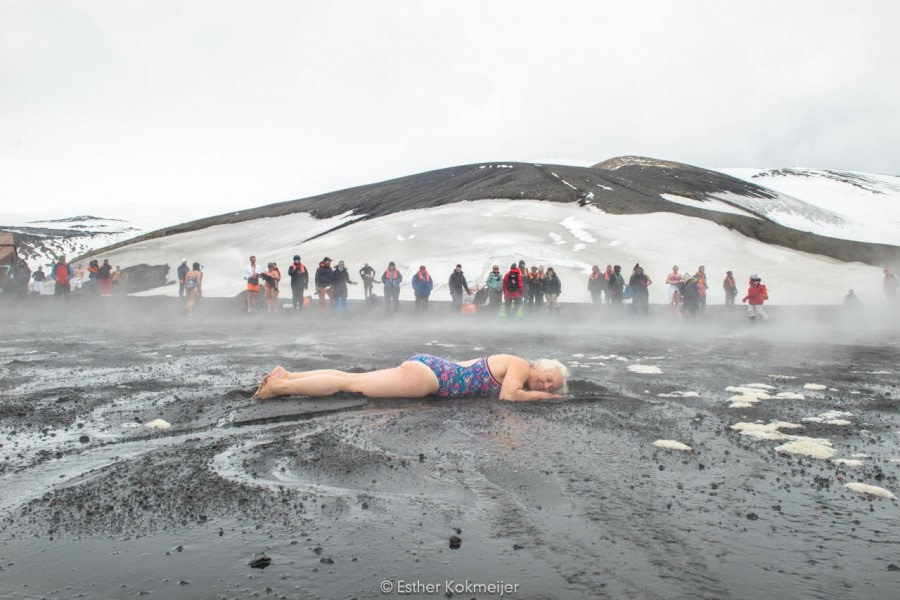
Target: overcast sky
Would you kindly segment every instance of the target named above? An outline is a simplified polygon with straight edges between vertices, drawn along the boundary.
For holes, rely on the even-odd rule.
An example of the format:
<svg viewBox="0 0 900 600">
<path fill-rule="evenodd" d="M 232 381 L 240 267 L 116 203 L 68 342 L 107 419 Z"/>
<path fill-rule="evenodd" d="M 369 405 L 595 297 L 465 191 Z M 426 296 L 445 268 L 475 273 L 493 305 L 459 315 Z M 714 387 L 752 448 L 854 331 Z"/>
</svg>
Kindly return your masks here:
<svg viewBox="0 0 900 600">
<path fill-rule="evenodd" d="M 0 0 L 0 216 L 47 209 L 66 217 L 82 208 L 159 204 L 173 213 L 171 221 L 302 197 L 444 167 L 483 161 L 527 161 L 557 157 L 597 162 L 617 155 L 637 154 L 707 166 L 804 166 L 900 174 L 900 44 L 896 32 L 900 11 L 898 2 L 735 2 L 465 1 L 297 1 L 100 0 L 84 1 Z"/>
</svg>

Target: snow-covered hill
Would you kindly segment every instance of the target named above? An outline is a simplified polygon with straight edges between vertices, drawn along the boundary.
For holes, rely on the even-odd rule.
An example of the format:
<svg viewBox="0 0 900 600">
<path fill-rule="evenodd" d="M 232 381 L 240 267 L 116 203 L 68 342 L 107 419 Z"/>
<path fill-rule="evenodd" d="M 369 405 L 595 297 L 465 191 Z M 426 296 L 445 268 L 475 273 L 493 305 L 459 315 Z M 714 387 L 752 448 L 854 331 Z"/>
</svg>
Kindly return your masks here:
<svg viewBox="0 0 900 600">
<path fill-rule="evenodd" d="M 87 215 L 80 215 L 50 220 L 26 221 L 22 220 L 0 223 L 0 230 L 15 232 L 19 256 L 27 260 L 33 269 L 39 266 L 52 264 L 61 255 L 72 257 L 88 253 L 95 249 L 104 247 L 130 239 L 145 232 L 142 228 L 123 219 L 98 217 Z"/>
<path fill-rule="evenodd" d="M 703 263 L 710 275 L 711 302 L 722 301 L 721 280 L 729 269 L 742 281 L 755 271 L 769 284 L 773 303 L 828 304 L 839 302 L 851 287 L 865 300 L 880 298 L 881 266 L 897 263 L 900 216 L 900 179 L 895 177 L 808 170 L 705 169 L 642 157 L 621 157 L 591 166 L 517 163 L 490 163 L 451 168 L 296 201 L 233 212 L 160 230 L 95 255 L 125 267 L 137 263 L 176 265 L 184 257 L 204 263 L 206 295 L 233 296 L 242 290 L 241 268 L 254 253 L 262 264 L 275 260 L 284 270 L 297 252 L 312 271 L 324 255 L 347 262 L 353 276 L 365 261 L 379 270 L 395 260 L 408 277 L 424 263 L 436 279 L 435 298 L 447 298 L 446 281 L 455 263 L 462 263 L 471 284 L 482 283 L 492 263 L 507 269 L 512 261 L 555 267 L 562 277 L 565 301 L 587 301 L 586 277 L 592 265 L 621 264 L 626 273 L 639 261 L 654 280 L 650 301 L 661 302 L 665 296 L 663 280 L 673 264 L 690 273 Z M 66 238 L 66 247 L 45 242 L 45 257 L 55 250 L 76 254 L 79 248 L 104 246 L 140 233 L 141 225 L 81 218 L 68 222 L 65 230 L 90 232 L 87 236 Z M 175 295 L 175 288 L 167 285 L 144 293 Z M 351 297 L 362 296 L 361 288 L 351 288 Z M 404 289 L 402 297 L 411 298 L 411 289 Z"/>
<path fill-rule="evenodd" d="M 837 238 L 897 245 L 900 241 L 900 177 L 853 172 L 796 168 L 778 169 L 722 168 L 721 172 L 771 189 L 790 199 L 795 199 L 816 207 L 820 214 L 828 214 L 827 218 L 815 218 L 789 210 L 770 209 L 768 213 L 773 219 L 787 226 Z"/>
<path fill-rule="evenodd" d="M 366 222 L 351 214 L 318 221 L 303 213 L 218 226 L 142 242 L 105 254 L 115 263 L 145 262 L 151 256 L 175 266 L 181 256 L 204 263 L 206 295 L 233 296 L 242 290 L 241 270 L 250 254 L 255 254 L 262 265 L 274 260 L 285 272 L 293 254 L 299 253 L 311 271 L 324 256 L 346 261 L 353 277 L 366 261 L 382 272 L 390 260 L 396 261 L 407 281 L 421 264 L 426 265 L 436 280 L 434 298 L 449 299 L 446 282 L 455 264 L 461 263 L 470 283 L 482 285 L 493 263 L 506 270 L 514 260 L 556 268 L 563 282 L 563 301 L 588 302 L 587 277 L 592 265 L 621 264 L 627 273 L 639 261 L 654 280 L 650 301 L 661 302 L 665 296 L 663 281 L 673 263 L 692 273 L 702 263 L 710 274 L 712 303 L 725 299 L 719 283 L 730 269 L 743 281 L 752 272 L 760 273 L 771 289 L 772 301 L 781 304 L 826 304 L 840 302 L 848 288 L 855 288 L 863 298 L 873 298 L 880 283 L 880 270 L 868 265 L 843 262 L 749 239 L 712 222 L 675 214 L 613 215 L 574 203 L 562 205 L 540 201 L 486 200 L 397 213 Z M 175 295 L 175 287 L 154 289 L 146 293 Z M 405 286 L 400 298 L 412 299 L 412 289 Z M 361 297 L 362 289 L 351 287 L 351 297 Z M 323 231 L 332 231 L 327 236 L 315 237 Z"/>
</svg>

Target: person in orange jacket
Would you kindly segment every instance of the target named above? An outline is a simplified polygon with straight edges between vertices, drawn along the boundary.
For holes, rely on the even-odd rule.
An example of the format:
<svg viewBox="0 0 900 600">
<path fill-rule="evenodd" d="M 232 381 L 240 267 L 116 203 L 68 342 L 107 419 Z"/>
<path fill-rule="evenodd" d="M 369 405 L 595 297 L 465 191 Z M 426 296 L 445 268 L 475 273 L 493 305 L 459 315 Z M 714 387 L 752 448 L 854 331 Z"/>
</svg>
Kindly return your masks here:
<svg viewBox="0 0 900 600">
<path fill-rule="evenodd" d="M 761 278 L 756 274 L 752 274 L 750 277 L 748 293 L 742 300 L 742 302 L 749 302 L 748 313 L 751 323 L 755 323 L 756 317 L 761 317 L 763 321 L 767 321 L 769 317 L 764 311 L 762 307 L 763 303 L 768 299 L 767 288 L 761 282 Z"/>
</svg>

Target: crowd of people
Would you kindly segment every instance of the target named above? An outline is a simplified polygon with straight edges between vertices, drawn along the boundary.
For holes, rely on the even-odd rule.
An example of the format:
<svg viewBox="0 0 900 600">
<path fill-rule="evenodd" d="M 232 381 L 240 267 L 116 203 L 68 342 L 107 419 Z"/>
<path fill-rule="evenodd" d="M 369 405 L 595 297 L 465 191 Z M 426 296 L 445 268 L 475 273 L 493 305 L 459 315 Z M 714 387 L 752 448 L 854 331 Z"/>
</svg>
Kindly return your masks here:
<svg viewBox="0 0 900 600">
<path fill-rule="evenodd" d="M 47 273 L 41 265 L 33 272 L 27 262 L 23 259 L 9 271 L 6 292 L 22 296 L 43 294 L 45 282 L 53 282 L 53 295 L 66 298 L 71 294 L 97 296 L 112 296 L 117 293 L 121 282 L 122 272 L 119 266 L 113 267 L 106 258 L 101 264 L 98 260 L 90 260 L 86 268 L 80 263 L 73 266 L 67 261 L 65 256 L 60 256 Z"/>
<path fill-rule="evenodd" d="M 499 265 L 493 265 L 483 285 L 469 285 L 460 263 L 455 266 L 447 281 L 452 310 L 465 313 L 474 312 L 476 308 L 503 317 L 520 317 L 527 313 L 545 310 L 551 314 L 559 310 L 563 284 L 554 268 L 535 264 L 529 268 L 523 259 L 501 272 Z M 331 258 L 326 256 L 319 263 L 312 276 L 299 255 L 295 255 L 288 271 L 293 309 L 301 310 L 313 304 L 313 293 L 320 311 L 347 312 L 348 285 L 356 285 L 343 260 L 333 267 Z M 628 299 L 635 315 L 649 314 L 649 289 L 653 282 L 640 264 L 635 264 L 627 281 L 620 265 L 607 265 L 605 271 L 595 264 L 587 278 L 587 288 L 594 304 L 623 305 Z M 682 274 L 676 265 L 666 279 L 668 302 L 673 314 L 678 317 L 693 317 L 705 310 L 709 287 L 705 268 L 702 264 L 693 275 Z M 279 287 L 283 276 L 276 262 L 269 262 L 264 270 L 253 255 L 242 272 L 246 286 L 246 310 L 253 313 L 262 291 L 268 313 L 280 310 Z M 380 275 L 368 262 L 358 271 L 363 287 L 363 298 L 370 304 L 382 302 L 387 313 L 395 313 L 399 308 L 399 296 L 405 278 L 392 260 Z M 414 311 L 426 312 L 435 285 L 433 277 L 425 265 L 421 265 L 411 277 L 410 285 L 415 299 Z M 754 274 L 748 284 L 748 293 L 742 300 L 749 303 L 748 313 L 752 320 L 769 318 L 761 308 L 768 296 L 764 285 L 760 294 L 761 278 Z M 732 272 L 727 271 L 722 284 L 727 305 L 733 305 L 738 294 L 738 285 Z M 187 269 L 185 260 L 178 272 L 181 282 Z M 375 284 L 382 284 L 382 297 L 375 294 Z"/>
<path fill-rule="evenodd" d="M 502 317 L 517 317 L 541 311 L 553 313 L 559 310 L 563 284 L 554 268 L 541 265 L 527 266 L 525 260 L 519 260 L 503 272 L 495 263 L 482 285 L 468 283 L 460 263 L 455 266 L 447 281 L 452 309 L 461 313 L 486 312 Z M 4 292 L 20 295 L 43 294 L 45 282 L 52 282 L 54 296 L 67 297 L 71 294 L 112 297 L 119 289 L 122 273 L 119 266 L 112 267 L 108 260 L 90 260 L 86 268 L 81 264 L 72 265 L 61 255 L 47 273 L 41 265 L 33 273 L 24 259 L 10 268 Z M 323 257 L 312 276 L 298 254 L 287 269 L 291 292 L 291 308 L 300 311 L 316 303 L 320 311 L 348 312 L 348 285 L 356 285 L 343 259 L 333 267 L 331 257 Z M 620 265 L 593 266 L 587 277 L 587 287 L 593 304 L 620 306 L 630 300 L 630 310 L 637 315 L 647 315 L 649 311 L 649 291 L 653 282 L 640 264 L 635 264 L 627 280 Z M 665 279 L 668 306 L 674 318 L 693 317 L 704 312 L 710 288 L 705 267 L 701 264 L 693 274 L 682 272 L 676 264 Z M 276 262 L 269 262 L 264 269 L 252 255 L 242 273 L 246 284 L 245 305 L 248 313 L 258 310 L 257 305 L 263 302 L 267 313 L 282 310 L 280 298 L 281 271 Z M 358 272 L 363 288 L 363 297 L 369 305 L 382 304 L 389 314 L 397 312 L 404 276 L 392 260 L 381 274 L 367 262 Z M 195 261 L 190 267 L 187 259 L 182 259 L 177 271 L 180 298 L 186 298 L 186 312 L 191 315 L 202 293 L 203 267 Z M 434 278 L 425 265 L 421 265 L 410 278 L 415 312 L 426 312 L 435 286 Z M 747 305 L 750 321 L 769 319 L 762 307 L 768 299 L 768 289 L 757 274 L 749 276 L 746 295 L 742 299 Z M 739 292 L 739 285 L 732 271 L 726 271 L 722 283 L 725 305 L 734 305 Z M 889 268 L 884 267 L 883 292 L 890 303 L 898 304 L 898 278 Z M 862 306 L 862 300 L 851 289 L 843 301 L 846 306 Z M 378 283 L 382 285 L 380 297 L 374 292 Z"/>
</svg>

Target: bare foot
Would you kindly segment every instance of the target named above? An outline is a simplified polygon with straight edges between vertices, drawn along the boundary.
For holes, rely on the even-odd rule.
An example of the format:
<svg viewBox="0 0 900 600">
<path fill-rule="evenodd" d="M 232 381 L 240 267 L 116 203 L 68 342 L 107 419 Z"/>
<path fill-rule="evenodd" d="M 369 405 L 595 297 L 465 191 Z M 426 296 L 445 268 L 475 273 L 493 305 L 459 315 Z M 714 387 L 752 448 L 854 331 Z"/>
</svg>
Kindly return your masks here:
<svg viewBox="0 0 900 600">
<path fill-rule="evenodd" d="M 269 379 L 272 375 L 270 374 L 265 376 L 256 389 L 251 399 L 254 400 L 258 400 L 265 399 L 260 396 L 263 389 L 266 385 Z"/>
<path fill-rule="evenodd" d="M 272 377 L 280 379 L 284 379 L 287 372 L 286 369 L 281 366 L 276 366 L 273 370 L 267 377 Z"/>
</svg>

